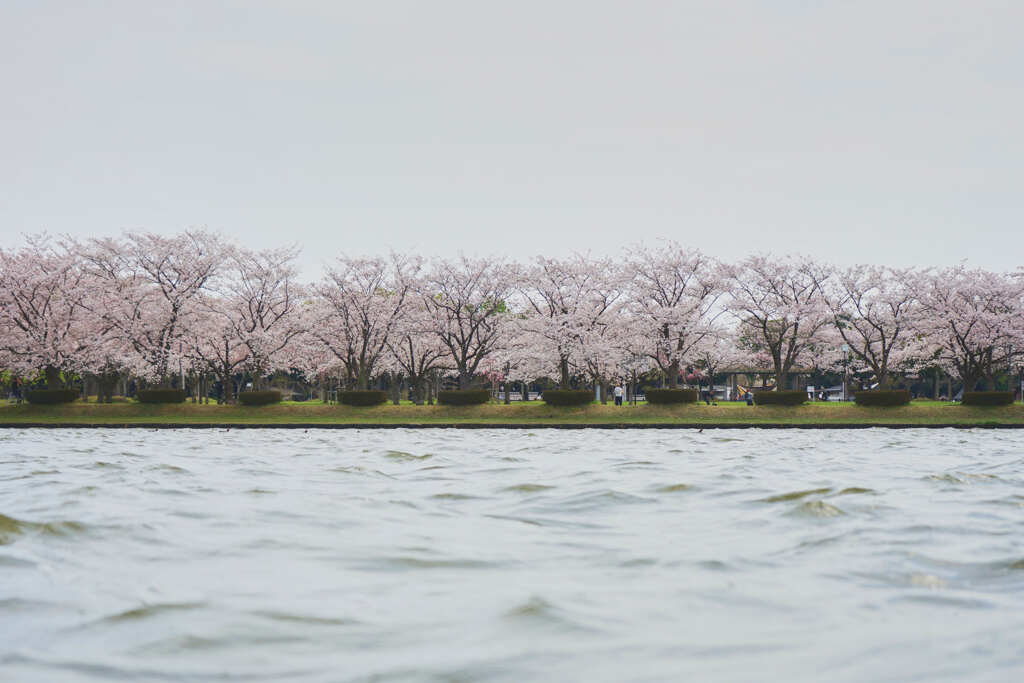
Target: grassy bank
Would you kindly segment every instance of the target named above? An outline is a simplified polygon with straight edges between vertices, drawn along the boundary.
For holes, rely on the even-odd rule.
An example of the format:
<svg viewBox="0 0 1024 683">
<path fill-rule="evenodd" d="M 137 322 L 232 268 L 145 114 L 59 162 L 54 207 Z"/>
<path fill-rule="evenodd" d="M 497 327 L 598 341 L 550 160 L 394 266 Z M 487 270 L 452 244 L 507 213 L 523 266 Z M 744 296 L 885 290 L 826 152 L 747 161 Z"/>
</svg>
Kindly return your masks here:
<svg viewBox="0 0 1024 683">
<path fill-rule="evenodd" d="M 595 404 L 576 408 L 557 408 L 535 401 L 524 403 L 459 407 L 402 405 L 361 408 L 315 403 L 289 403 L 259 407 L 186 404 L 168 405 L 77 403 L 54 406 L 0 405 L 0 424 L 223 424 L 354 424 L 377 425 L 414 424 L 521 424 L 525 425 L 638 424 L 693 424 L 832 425 L 875 424 L 882 425 L 991 424 L 1024 425 L 1024 404 L 1001 407 L 970 407 L 930 401 L 915 402 L 909 406 L 892 408 L 864 408 L 851 403 L 815 403 L 798 407 L 748 406 L 743 403 L 723 403 L 717 406 L 696 405 L 619 407 Z"/>
</svg>

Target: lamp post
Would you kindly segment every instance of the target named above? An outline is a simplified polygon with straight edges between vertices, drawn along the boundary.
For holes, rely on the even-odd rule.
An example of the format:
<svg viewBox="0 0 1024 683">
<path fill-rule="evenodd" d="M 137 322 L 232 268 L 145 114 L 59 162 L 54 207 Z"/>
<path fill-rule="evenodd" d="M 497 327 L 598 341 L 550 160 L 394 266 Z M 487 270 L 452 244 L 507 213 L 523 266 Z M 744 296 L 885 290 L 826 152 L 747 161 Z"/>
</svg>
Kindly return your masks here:
<svg viewBox="0 0 1024 683">
<path fill-rule="evenodd" d="M 842 395 L 842 401 L 847 402 L 847 396 L 848 354 L 850 348 L 848 344 L 844 343 L 841 348 L 844 354 L 843 365 Z"/>
</svg>

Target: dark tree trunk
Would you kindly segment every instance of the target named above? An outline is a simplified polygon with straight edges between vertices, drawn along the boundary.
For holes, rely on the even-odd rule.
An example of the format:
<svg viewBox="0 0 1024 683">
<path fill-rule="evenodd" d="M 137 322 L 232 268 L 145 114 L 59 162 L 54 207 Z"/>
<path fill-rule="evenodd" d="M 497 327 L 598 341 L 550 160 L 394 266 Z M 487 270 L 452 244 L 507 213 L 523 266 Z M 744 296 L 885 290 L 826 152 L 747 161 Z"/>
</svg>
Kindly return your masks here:
<svg viewBox="0 0 1024 683">
<path fill-rule="evenodd" d="M 62 384 L 59 369 L 51 365 L 47 365 L 44 369 L 44 372 L 47 389 L 52 390 L 62 389 Z"/>
<path fill-rule="evenodd" d="M 221 376 L 222 387 L 222 402 L 225 404 L 229 404 L 233 402 L 235 391 L 235 387 L 233 379 L 229 372 Z"/>
<path fill-rule="evenodd" d="M 676 389 L 678 385 L 678 381 L 680 372 L 680 367 L 678 359 L 672 362 L 669 367 L 668 373 L 669 389 Z"/>
</svg>

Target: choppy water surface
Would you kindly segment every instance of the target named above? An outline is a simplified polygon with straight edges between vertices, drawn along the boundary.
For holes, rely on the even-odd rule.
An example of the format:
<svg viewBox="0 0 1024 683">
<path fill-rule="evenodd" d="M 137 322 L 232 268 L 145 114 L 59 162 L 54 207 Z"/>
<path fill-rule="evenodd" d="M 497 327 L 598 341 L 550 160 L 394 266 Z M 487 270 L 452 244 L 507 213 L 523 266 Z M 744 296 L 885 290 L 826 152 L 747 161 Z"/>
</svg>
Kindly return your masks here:
<svg viewBox="0 0 1024 683">
<path fill-rule="evenodd" d="M 0 679 L 25 680 L 589 681 L 714 679 L 865 680 L 1019 680 L 1024 670 L 1024 431 L 738 431 L 299 431 L 3 430 L 0 434 Z"/>
</svg>

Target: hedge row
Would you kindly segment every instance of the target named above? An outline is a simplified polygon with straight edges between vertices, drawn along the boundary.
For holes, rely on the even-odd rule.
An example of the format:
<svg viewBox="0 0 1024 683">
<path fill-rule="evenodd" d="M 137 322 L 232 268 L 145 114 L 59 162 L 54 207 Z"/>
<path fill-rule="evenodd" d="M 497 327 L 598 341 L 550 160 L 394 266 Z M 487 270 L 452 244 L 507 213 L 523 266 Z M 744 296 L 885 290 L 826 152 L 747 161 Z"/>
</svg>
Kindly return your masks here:
<svg viewBox="0 0 1024 683">
<path fill-rule="evenodd" d="M 144 390 L 139 390 L 136 395 L 137 400 L 142 403 L 152 404 L 175 403 L 184 403 L 186 396 L 185 391 L 180 389 L 146 389 Z"/>
<path fill-rule="evenodd" d="M 282 395 L 280 391 L 274 390 L 269 390 L 265 391 L 252 391 L 242 392 L 238 394 L 238 402 L 244 405 L 258 406 L 279 403 L 282 399 Z"/>
<path fill-rule="evenodd" d="M 451 391 L 438 391 L 438 403 L 442 405 L 458 406 L 487 404 L 490 399 L 490 392 L 487 390 L 455 390 Z"/>
<path fill-rule="evenodd" d="M 576 406 L 587 405 L 595 400 L 595 392 L 588 390 L 545 390 L 542 394 L 542 398 L 545 403 L 554 406 Z"/>
<path fill-rule="evenodd" d="M 58 389 L 54 390 L 42 389 L 31 389 L 25 391 L 25 398 L 29 403 L 49 405 L 67 403 L 75 401 L 80 395 L 79 391 L 72 389 Z"/>
<path fill-rule="evenodd" d="M 1013 403 L 1015 395 L 1013 391 L 986 391 L 982 392 L 963 392 L 962 405 L 981 406 L 997 406 L 1010 405 Z"/>
<path fill-rule="evenodd" d="M 698 391 L 690 389 L 647 389 L 644 393 L 646 400 L 649 404 L 674 404 L 693 403 L 698 400 Z"/>
<path fill-rule="evenodd" d="M 872 390 L 868 391 L 857 391 L 854 395 L 855 404 L 862 406 L 871 406 L 886 407 L 908 405 L 911 400 L 911 393 L 907 390 Z"/>
<path fill-rule="evenodd" d="M 798 406 L 804 404 L 808 399 L 806 391 L 792 390 L 784 390 L 782 391 L 774 391 L 754 392 L 753 397 L 756 405 L 769 405 Z"/>
<path fill-rule="evenodd" d="M 387 401 L 387 395 L 385 391 L 375 390 L 365 390 L 361 391 L 356 390 L 352 391 L 344 391 L 339 394 L 338 400 L 342 405 L 357 406 L 373 406 L 382 404 Z"/>
</svg>

